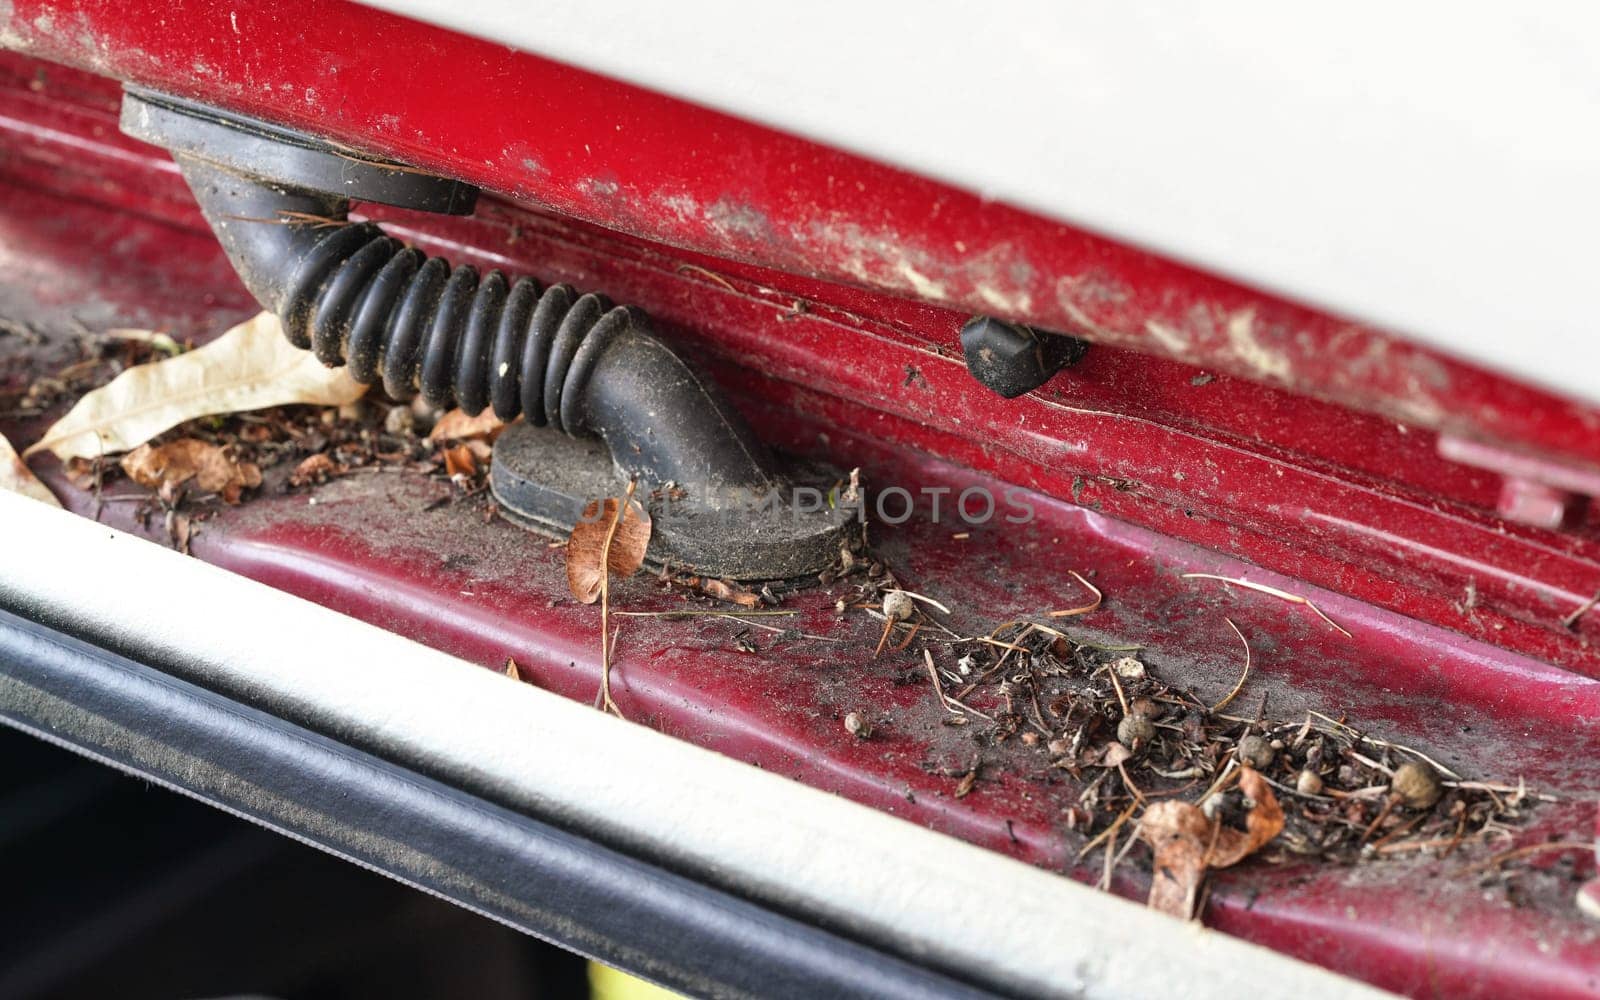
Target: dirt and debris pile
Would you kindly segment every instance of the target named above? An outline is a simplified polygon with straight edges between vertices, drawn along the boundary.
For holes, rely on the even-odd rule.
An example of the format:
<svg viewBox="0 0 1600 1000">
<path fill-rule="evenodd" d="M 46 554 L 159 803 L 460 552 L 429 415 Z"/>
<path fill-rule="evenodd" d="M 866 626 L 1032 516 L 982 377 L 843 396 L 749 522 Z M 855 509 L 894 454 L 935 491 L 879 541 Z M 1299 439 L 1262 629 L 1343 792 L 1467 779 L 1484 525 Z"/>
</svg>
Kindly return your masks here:
<svg viewBox="0 0 1600 1000">
<path fill-rule="evenodd" d="M 1062 812 L 1064 826 L 1086 839 L 1078 861 L 1102 854 L 1101 887 L 1109 887 L 1116 867 L 1142 841 L 1153 849 L 1151 905 L 1183 917 L 1202 907 L 1205 874 L 1255 855 L 1269 861 L 1308 859 L 1346 865 L 1417 852 L 1448 856 L 1468 844 L 1507 844 L 1535 802 L 1551 799 L 1517 781 L 1470 781 L 1420 750 L 1365 732 L 1351 720 L 1314 710 L 1294 719 L 1270 718 L 1264 696 L 1254 712 L 1237 709 L 1250 674 L 1250 646 L 1245 641 L 1242 676 L 1227 697 L 1213 704 L 1157 675 L 1138 647 L 1100 644 L 1073 638 L 1063 620 L 1098 608 L 1101 594 L 1079 576 L 1094 594 L 1093 602 L 1034 620 L 1011 620 L 981 635 L 960 635 L 931 614 L 926 598 L 909 609 L 891 575 L 868 579 L 841 605 L 861 609 L 884 623 L 878 649 L 908 649 L 921 637 L 923 661 L 946 726 L 969 728 L 978 747 L 1010 747 L 1070 776 L 1079 790 Z M 955 797 L 971 792 L 977 764 L 959 774 Z"/>
</svg>

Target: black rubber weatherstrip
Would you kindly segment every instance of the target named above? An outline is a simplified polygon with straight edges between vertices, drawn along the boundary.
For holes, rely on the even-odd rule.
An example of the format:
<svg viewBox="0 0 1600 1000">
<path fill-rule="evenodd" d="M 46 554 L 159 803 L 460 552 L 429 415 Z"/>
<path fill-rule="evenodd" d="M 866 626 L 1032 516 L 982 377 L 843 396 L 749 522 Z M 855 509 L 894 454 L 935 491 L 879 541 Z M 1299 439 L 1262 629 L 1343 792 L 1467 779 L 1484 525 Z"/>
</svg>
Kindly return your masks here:
<svg viewBox="0 0 1600 1000">
<path fill-rule="evenodd" d="M 0 722 L 178 791 L 597 960 L 693 995 L 727 997 L 909 997 L 994 995 L 844 936 L 769 909 L 465 793 L 36 622 L 0 610 Z"/>
</svg>

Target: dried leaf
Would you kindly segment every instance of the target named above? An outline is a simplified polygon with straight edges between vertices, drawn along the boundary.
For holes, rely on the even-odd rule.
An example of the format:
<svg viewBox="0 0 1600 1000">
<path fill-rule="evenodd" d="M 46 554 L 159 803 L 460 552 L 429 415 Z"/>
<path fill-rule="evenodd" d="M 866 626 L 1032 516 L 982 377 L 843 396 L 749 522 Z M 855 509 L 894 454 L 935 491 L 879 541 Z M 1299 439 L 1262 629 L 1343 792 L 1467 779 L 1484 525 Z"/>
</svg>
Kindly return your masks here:
<svg viewBox="0 0 1600 1000">
<path fill-rule="evenodd" d="M 26 453 L 49 449 L 63 460 L 131 450 L 173 426 L 198 417 L 297 403 L 343 405 L 360 397 L 366 390 L 342 369 L 327 369 L 309 352 L 297 349 L 286 340 L 276 317 L 265 312 L 233 328 L 211 343 L 179 356 L 131 368 L 106 385 L 87 394 Z"/>
<path fill-rule="evenodd" d="M 1150 844 L 1156 858 L 1148 902 L 1150 908 L 1188 920 L 1193 914 L 1198 891 L 1208 869 L 1228 867 L 1248 857 L 1282 831 L 1285 817 L 1268 783 L 1255 771 L 1246 765 L 1240 769 L 1239 788 L 1255 803 L 1247 815 L 1245 832 L 1213 823 L 1195 804 L 1172 800 L 1158 801 L 1145 810 L 1139 826 L 1139 835 Z"/>
<path fill-rule="evenodd" d="M 631 576 L 642 564 L 650 537 L 652 523 L 649 514 L 638 501 L 631 501 L 612 535 L 605 568 L 601 564 L 607 536 L 618 516 L 620 501 L 616 498 L 608 498 L 603 501 L 592 501 L 585 509 L 583 517 L 574 527 L 567 544 L 566 565 L 570 592 L 582 603 L 590 604 L 599 599 L 603 575 L 606 571 L 620 578 Z"/>
<path fill-rule="evenodd" d="M 84 490 L 92 489 L 100 477 L 104 459 L 94 459 L 74 458 L 65 463 L 63 467 L 70 482 L 79 489 Z"/>
<path fill-rule="evenodd" d="M 477 461 L 471 448 L 464 444 L 453 448 L 444 449 L 442 453 L 445 461 L 446 474 L 453 478 L 457 476 L 474 476 L 477 471 Z"/>
<path fill-rule="evenodd" d="M 1085 750 L 1078 760 L 1079 766 L 1084 767 L 1090 766 L 1108 768 L 1114 768 L 1130 759 L 1133 755 L 1132 751 L 1120 742 L 1113 740 L 1100 746 Z"/>
<path fill-rule="evenodd" d="M 470 416 L 457 407 L 445 413 L 435 424 L 428 436 L 429 441 L 460 440 L 482 440 L 493 442 L 506 425 L 495 415 L 492 408 L 486 408 L 475 416 Z"/>
<path fill-rule="evenodd" d="M 748 608 L 755 608 L 759 606 L 760 600 L 757 594 L 726 581 L 708 578 L 700 582 L 700 589 L 705 593 L 715 598 Z"/>
<path fill-rule="evenodd" d="M 61 504 L 53 494 L 32 472 L 7 439 L 0 435 L 0 488 L 21 494 L 59 508 Z"/>
<path fill-rule="evenodd" d="M 219 494 L 226 503 L 237 504 L 243 489 L 260 486 L 261 472 L 255 464 L 238 460 L 229 449 L 192 438 L 184 438 L 160 446 L 142 445 L 122 458 L 121 466 L 132 480 L 149 488 L 168 491 L 192 481 L 199 490 Z"/>
<path fill-rule="evenodd" d="M 297 487 L 323 482 L 348 470 L 343 466 L 336 463 L 326 454 L 320 453 L 309 456 L 299 463 L 289 477 L 290 484 Z"/>
</svg>

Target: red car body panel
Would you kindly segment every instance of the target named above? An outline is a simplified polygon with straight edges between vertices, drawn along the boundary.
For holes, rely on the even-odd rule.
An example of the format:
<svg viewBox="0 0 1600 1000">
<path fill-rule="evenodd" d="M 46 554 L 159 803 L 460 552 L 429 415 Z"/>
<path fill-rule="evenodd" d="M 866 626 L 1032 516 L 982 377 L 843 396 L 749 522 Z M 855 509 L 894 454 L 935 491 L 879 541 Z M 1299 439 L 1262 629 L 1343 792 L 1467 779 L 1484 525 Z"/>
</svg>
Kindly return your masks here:
<svg viewBox="0 0 1600 1000">
<path fill-rule="evenodd" d="M 1600 522 L 1573 496 L 1600 467 L 1600 412 L 1369 329 L 921 177 L 576 69 L 347 3 L 289 2 L 254 10 L 201 0 L 146 7 L 18 0 L 11 6 L 0 64 L 0 227 L 8 308 L 102 317 L 204 339 L 254 310 L 165 154 L 118 133 L 116 77 L 257 114 L 496 191 L 466 220 L 365 208 L 395 232 L 453 258 L 595 289 L 640 306 L 716 377 L 771 444 L 912 488 L 1025 488 L 1038 515 L 1032 524 L 873 526 L 874 544 L 912 589 L 945 597 L 973 626 L 1066 605 L 1082 595 L 1067 570 L 1092 571 L 1108 602 L 1084 626 L 1107 640 L 1140 642 L 1166 671 L 1221 695 L 1237 677 L 1241 651 L 1224 613 L 1252 637 L 1259 678 L 1248 694 L 1282 718 L 1316 708 L 1417 742 L 1464 772 L 1528 781 L 1563 792 L 1518 836 L 1528 843 L 1590 831 L 1600 776 L 1600 613 L 1567 619 L 1600 588 Z M 798 627 L 841 642 L 754 637 L 761 655 L 741 653 L 722 624 L 632 620 L 620 635 L 613 689 L 631 719 L 1000 851 L 1093 880 L 1061 825 L 1062 785 L 1018 748 L 993 752 L 973 794 L 957 798 L 945 770 L 971 763 L 971 741 L 945 725 L 925 688 L 900 683 L 914 661 L 869 657 L 871 622 L 837 617 L 832 594 L 797 597 Z M 316 494 L 266 496 L 203 525 L 194 554 L 496 669 L 512 656 L 530 682 L 581 699 L 594 698 L 600 649 L 594 611 L 567 601 L 560 557 L 536 537 L 457 505 L 433 511 L 438 483 L 376 489 L 352 477 Z M 1484 887 L 1465 866 L 1406 858 L 1359 866 L 1245 866 L 1218 877 L 1208 924 L 1413 996 L 1592 996 L 1600 987 L 1600 926 L 1577 915 L 1571 896 L 1595 871 L 1592 857 L 1543 858 L 1516 888 Z M 1088 357 L 1027 397 L 1003 401 L 975 382 L 962 363 L 956 331 L 976 311 L 1090 337 Z M 1495 456 L 1518 455 L 1512 492 L 1550 486 L 1573 513 L 1554 527 L 1518 523 Z M 1296 605 L 1182 578 L 1184 571 L 1246 577 L 1311 597 L 1350 637 Z M 131 504 L 103 504 L 41 461 L 37 466 L 78 511 L 138 531 Z M 675 599 L 645 579 L 623 590 L 630 609 L 670 609 Z M 879 738 L 859 742 L 840 723 L 847 712 L 887 712 Z M 1253 350 L 1228 330 L 1249 315 Z M 1116 889 L 1142 894 L 1141 876 L 1129 873 Z M 4 426 L 14 441 L 38 428 Z"/>
</svg>

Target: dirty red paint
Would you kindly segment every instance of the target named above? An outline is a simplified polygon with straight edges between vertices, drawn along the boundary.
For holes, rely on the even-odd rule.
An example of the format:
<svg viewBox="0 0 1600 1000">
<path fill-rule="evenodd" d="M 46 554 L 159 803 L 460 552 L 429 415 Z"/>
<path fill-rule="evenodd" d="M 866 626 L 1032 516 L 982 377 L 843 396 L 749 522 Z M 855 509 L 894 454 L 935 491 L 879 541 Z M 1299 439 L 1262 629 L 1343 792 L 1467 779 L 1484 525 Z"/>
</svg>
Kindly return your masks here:
<svg viewBox="0 0 1600 1000">
<path fill-rule="evenodd" d="M 1083 627 L 1109 639 L 1142 642 L 1163 674 L 1220 694 L 1237 677 L 1239 648 L 1220 615 L 1237 620 L 1261 658 L 1250 700 L 1268 693 L 1275 716 L 1326 707 L 1425 748 L 1468 773 L 1534 780 L 1569 793 L 1569 801 L 1543 809 L 1525 840 L 1589 832 L 1600 779 L 1600 659 L 1589 646 L 1600 622 L 1559 623 L 1600 584 L 1594 522 L 1561 532 L 1509 525 L 1497 518 L 1498 477 L 1439 457 L 1436 435 L 1199 368 L 1114 348 L 1098 350 L 1036 395 L 1005 403 L 967 377 L 955 351 L 960 312 L 855 286 L 773 270 L 684 252 L 491 199 L 468 221 L 385 213 L 398 231 L 463 258 L 603 290 L 643 306 L 731 391 L 773 443 L 910 487 L 1019 484 L 1035 491 L 1039 520 L 1025 529 L 977 528 L 963 541 L 922 519 L 873 536 L 908 586 L 955 602 L 964 629 L 1061 605 L 1070 568 L 1092 573 L 1109 600 Z M 629 623 L 619 642 L 615 684 L 623 709 L 638 721 L 1008 854 L 1085 877 L 1059 824 L 1062 787 L 1004 767 L 958 802 L 938 767 L 970 760 L 972 744 L 942 725 L 926 686 L 896 682 L 912 662 L 869 658 L 876 628 L 860 616 L 836 619 L 831 594 L 801 596 L 799 626 L 839 643 L 759 643 L 764 655 L 745 656 L 718 622 Z M 422 514 L 440 484 L 408 481 L 381 492 L 352 477 L 315 493 L 266 496 L 201 526 L 196 555 L 494 668 L 513 655 L 532 682 L 578 699 L 594 698 L 599 644 L 594 609 L 556 602 L 566 589 L 558 558 L 541 540 L 459 506 Z M 56 67 L 0 57 L 0 242 L 17 265 L 0 278 L 5 306 L 201 333 L 253 310 L 163 156 L 114 132 L 115 87 Z M 1526 898 L 1485 892 L 1464 868 L 1409 861 L 1351 869 L 1245 866 L 1222 875 L 1207 919 L 1224 930 L 1418 996 L 1584 996 L 1600 991 L 1600 925 L 1581 922 L 1571 899 L 1595 866 L 1588 857 L 1567 868 L 1540 866 Z M 1188 571 L 1247 576 L 1310 596 L 1355 637 L 1347 640 L 1291 605 L 1180 579 Z M 564 209 L 629 230 L 677 225 L 578 196 L 569 163 L 552 183 Z M 620 607 L 674 608 L 678 598 L 639 578 L 618 589 Z M 613 100 L 616 86 L 534 60 L 587 101 Z M 476 44 L 410 30 L 423 66 Z M 1151 262 L 1141 281 L 1176 281 L 1179 296 L 1212 279 Z M 721 251 L 705 221 L 665 234 L 668 242 Z M 844 713 L 881 712 L 872 742 L 845 733 Z M 822 150 L 804 162 L 854 163 L 873 184 L 892 173 Z M 320 104 L 296 113 L 348 124 L 363 112 Z M 744 141 L 755 151 L 760 132 L 735 122 L 707 142 Z M 652 177 L 649 159 L 621 160 L 620 177 Z M 1480 374 L 1487 393 L 1505 401 L 1525 392 Z M 132 504 L 111 504 L 104 519 L 133 529 Z M 1017 212 L 989 207 L 994 227 L 1021 226 Z M 40 465 L 81 513 L 93 505 Z M 801 266 L 780 244 L 762 262 Z M 330 4 L 334 23 L 358 24 L 357 12 Z M 227 72 L 267 74 L 249 55 Z M 405 129 L 440 126 L 427 109 Z M 15 441 L 29 441 L 29 427 L 2 427 Z M 921 182 L 895 174 L 902 196 Z M 1118 891 L 1142 891 L 1130 870 Z M 563 143 L 586 134 L 569 121 Z"/>
<path fill-rule="evenodd" d="M 1313 311 L 1077 229 L 851 155 L 554 62 L 344 2 L 300 0 L 263 5 L 194 0 L 145 5 L 74 0 L 12 0 L 0 44 L 294 125 L 465 179 L 531 204 L 670 245 L 920 298 L 961 311 L 1006 316 L 1332 399 L 1406 423 L 1538 449 L 1600 467 L 1600 411 L 1516 384 L 1358 323 Z"/>
</svg>

